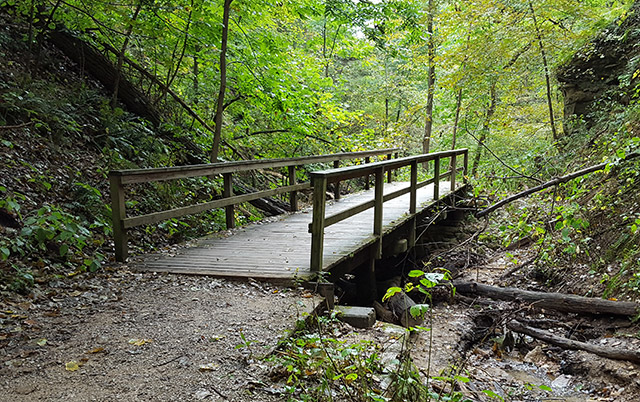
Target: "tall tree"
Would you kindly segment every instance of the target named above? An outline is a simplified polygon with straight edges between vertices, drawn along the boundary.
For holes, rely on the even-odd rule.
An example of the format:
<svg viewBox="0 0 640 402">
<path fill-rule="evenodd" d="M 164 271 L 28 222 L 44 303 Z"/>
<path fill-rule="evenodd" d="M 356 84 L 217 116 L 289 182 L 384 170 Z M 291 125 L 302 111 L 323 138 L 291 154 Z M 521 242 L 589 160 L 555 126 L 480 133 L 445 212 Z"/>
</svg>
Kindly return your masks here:
<svg viewBox="0 0 640 402">
<path fill-rule="evenodd" d="M 422 146 L 422 152 L 426 154 L 430 152 L 430 144 L 432 135 L 433 123 L 433 111 L 436 75 L 435 68 L 435 55 L 436 49 L 433 23 L 435 10 L 434 0 L 429 0 L 428 4 L 427 19 L 427 51 L 428 55 L 427 59 L 428 65 L 428 81 L 427 100 L 425 114 L 425 122 Z"/>
<path fill-rule="evenodd" d="M 541 32 L 538 23 L 533 5 L 533 3 L 529 0 L 528 4 L 531 14 L 536 35 L 542 59 L 544 71 L 546 87 L 546 92 L 549 115 L 549 121 L 554 141 L 558 141 L 559 137 L 555 123 L 551 88 L 549 67 L 546 53 Z"/>
<path fill-rule="evenodd" d="M 126 52 L 136 21 L 141 10 L 143 6 L 144 0 L 139 0 L 132 16 L 126 30 L 125 35 L 124 41 L 119 53 L 117 63 L 117 71 L 116 78 L 114 84 L 114 90 L 112 96 L 111 103 L 112 107 L 115 107 L 118 97 L 118 93 L 122 72 L 123 63 L 126 56 Z"/>
<path fill-rule="evenodd" d="M 496 89 L 496 84 L 495 80 L 490 87 L 489 99 L 479 138 L 475 155 L 471 171 L 471 175 L 475 176 L 477 174 L 484 146 L 490 131 L 490 124 L 496 109 L 497 98 Z"/>
<path fill-rule="evenodd" d="M 230 7 L 233 0 L 224 0 L 223 10 L 222 35 L 219 64 L 220 76 L 220 84 L 216 106 L 216 111 L 214 120 L 215 124 L 215 132 L 210 157 L 211 162 L 217 162 L 218 160 L 219 148 L 221 140 L 222 127 L 225 95 L 227 84 L 227 62 L 226 58 L 229 26 L 229 21 Z"/>
</svg>

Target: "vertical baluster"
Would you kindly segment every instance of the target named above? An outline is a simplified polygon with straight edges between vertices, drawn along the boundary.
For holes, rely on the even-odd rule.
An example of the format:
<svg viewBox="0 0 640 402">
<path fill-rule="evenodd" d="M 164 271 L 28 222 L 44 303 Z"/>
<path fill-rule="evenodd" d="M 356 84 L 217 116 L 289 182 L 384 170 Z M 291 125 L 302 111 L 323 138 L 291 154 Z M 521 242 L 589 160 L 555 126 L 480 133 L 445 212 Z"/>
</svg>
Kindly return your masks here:
<svg viewBox="0 0 640 402">
<path fill-rule="evenodd" d="M 289 193 L 290 203 L 290 208 L 292 212 L 298 211 L 298 206 L 297 191 L 292 191 Z M 289 181 L 289 185 L 293 185 L 297 184 L 296 170 L 296 166 L 289 166 L 288 169 Z"/>
<path fill-rule="evenodd" d="M 440 185 L 439 187 L 440 175 L 440 158 L 438 155 L 434 160 L 434 192 L 433 199 L 438 201 L 439 197 L 439 193 Z"/>
<path fill-rule="evenodd" d="M 327 185 L 327 179 L 323 176 L 312 176 L 312 183 L 314 191 L 313 196 L 313 205 L 311 233 L 312 237 L 311 246 L 311 255 L 310 268 L 311 272 L 318 272 L 322 270 L 323 262 L 324 223 L 325 215 L 325 197 Z"/>
<path fill-rule="evenodd" d="M 223 173 L 223 198 L 228 198 L 233 196 L 232 175 L 231 173 Z M 234 205 L 230 205 L 225 207 L 225 211 L 226 225 L 227 229 L 231 229 L 235 227 Z"/>
<path fill-rule="evenodd" d="M 451 158 L 451 171 L 450 182 L 451 186 L 450 191 L 453 192 L 455 191 L 456 178 L 457 168 L 457 155 L 454 154 Z"/>
<path fill-rule="evenodd" d="M 334 183 L 334 198 L 335 200 L 339 200 L 340 198 L 340 182 L 339 180 Z M 340 162 L 339 160 L 335 160 L 333 164 L 334 168 L 336 168 L 336 169 L 340 167 Z"/>
<path fill-rule="evenodd" d="M 463 181 L 466 185 L 467 184 L 469 180 L 468 179 L 469 172 L 468 171 L 468 163 L 469 159 L 468 154 L 468 150 L 465 150 L 464 152 L 463 167 Z"/>
<path fill-rule="evenodd" d="M 370 177 L 371 176 L 367 175 L 365 177 L 365 190 L 369 190 L 370 188 Z M 371 163 L 370 162 L 370 157 L 366 157 L 365 160 L 365 164 Z"/>
<path fill-rule="evenodd" d="M 385 168 L 381 167 L 375 170 L 375 183 L 374 216 L 373 233 L 377 240 L 375 248 L 375 258 L 379 259 L 382 258 L 382 233 L 383 211 L 384 169 Z"/>
<path fill-rule="evenodd" d="M 126 261 L 128 254 L 128 242 L 126 229 L 124 227 L 123 220 L 126 216 L 126 208 L 124 196 L 124 189 L 122 183 L 122 176 L 113 174 L 109 174 L 110 186 L 110 193 L 112 208 L 112 221 L 115 250 L 115 257 L 117 261 L 122 262 Z"/>
<path fill-rule="evenodd" d="M 414 215 L 417 211 L 417 178 L 418 164 L 415 160 L 411 162 L 410 185 L 410 201 L 409 212 L 412 216 L 411 221 L 409 226 L 408 247 L 410 248 L 414 246 L 416 241 L 416 220 Z"/>
</svg>

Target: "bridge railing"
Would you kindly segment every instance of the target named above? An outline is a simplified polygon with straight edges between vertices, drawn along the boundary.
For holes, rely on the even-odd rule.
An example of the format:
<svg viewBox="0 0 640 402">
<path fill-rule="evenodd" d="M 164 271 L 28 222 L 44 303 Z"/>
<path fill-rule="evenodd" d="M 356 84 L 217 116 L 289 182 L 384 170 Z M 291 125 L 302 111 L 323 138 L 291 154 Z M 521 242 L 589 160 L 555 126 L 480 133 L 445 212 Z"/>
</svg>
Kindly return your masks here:
<svg viewBox="0 0 640 402">
<path fill-rule="evenodd" d="M 382 257 L 383 203 L 406 194 L 410 194 L 408 212 L 410 216 L 417 213 L 417 190 L 432 183 L 434 190 L 433 201 L 440 199 L 440 180 L 449 178 L 450 190 L 455 191 L 457 173 L 462 172 L 466 184 L 468 169 L 468 149 L 459 149 L 448 151 L 440 152 L 400 158 L 362 165 L 311 172 L 311 181 L 314 189 L 313 200 L 313 219 L 309 227 L 312 236 L 310 269 L 313 273 L 322 270 L 323 258 L 324 232 L 325 228 L 373 207 L 374 209 L 373 235 L 377 241 L 374 250 L 374 257 L 378 259 Z M 330 216 L 325 216 L 326 192 L 328 184 L 350 179 L 370 175 L 375 175 L 375 194 L 373 199 Z M 410 166 L 410 181 L 409 186 L 385 195 L 383 193 L 385 172 L 389 177 L 391 172 L 406 166 Z M 427 164 L 433 160 L 433 177 L 418 183 L 418 165 Z M 441 173 L 442 159 L 449 159 L 449 170 Z M 408 242 L 411 248 L 415 242 L 415 230 L 412 230 Z M 463 156 L 463 166 L 459 169 L 457 158 Z"/>
<path fill-rule="evenodd" d="M 235 227 L 234 205 L 280 194 L 289 193 L 291 209 L 294 211 L 298 209 L 297 192 L 312 187 L 310 182 L 297 183 L 296 167 L 312 164 L 333 162 L 334 168 L 340 167 L 340 161 L 361 159 L 368 164 L 371 157 L 386 156 L 387 160 L 391 160 L 392 156 L 398 157 L 398 147 L 378 150 L 353 152 L 290 158 L 226 162 L 207 164 L 158 168 L 115 170 L 109 173 L 113 229 L 116 261 L 125 261 L 128 255 L 127 230 L 139 226 L 157 223 L 165 220 L 198 213 L 217 208 L 225 208 L 226 222 L 227 229 Z M 127 218 L 125 185 L 154 182 L 196 177 L 210 177 L 222 174 L 223 180 L 223 191 L 222 198 L 202 203 Z M 288 185 L 273 189 L 238 195 L 233 194 L 232 174 L 261 169 L 288 168 Z M 334 197 L 339 198 L 339 185 L 336 181 Z"/>
</svg>

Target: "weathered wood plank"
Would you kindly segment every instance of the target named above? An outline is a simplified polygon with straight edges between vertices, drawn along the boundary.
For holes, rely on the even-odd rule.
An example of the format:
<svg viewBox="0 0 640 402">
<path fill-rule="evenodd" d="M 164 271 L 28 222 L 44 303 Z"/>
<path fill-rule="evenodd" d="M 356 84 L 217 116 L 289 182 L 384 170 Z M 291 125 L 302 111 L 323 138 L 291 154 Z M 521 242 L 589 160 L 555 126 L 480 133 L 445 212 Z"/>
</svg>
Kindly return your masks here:
<svg viewBox="0 0 640 402">
<path fill-rule="evenodd" d="M 313 215 L 307 211 L 302 211 L 268 223 L 256 224 L 228 231 L 200 241 L 196 247 L 179 249 L 175 256 L 148 256 L 133 265 L 138 270 L 206 275 L 234 278 L 246 277 L 279 280 L 293 280 L 294 276 L 304 279 L 311 275 L 309 252 L 311 245 L 311 235 L 306 231 Z M 377 240 L 373 233 L 374 209 L 370 208 L 326 229 L 323 234 L 322 270 L 327 270 L 353 259 L 355 255 L 371 247 Z M 385 236 L 398 226 L 415 216 L 409 213 L 410 205 L 410 193 L 403 194 L 385 203 L 382 218 L 381 237 Z M 373 197 L 375 189 L 359 194 L 351 195 L 339 201 L 326 203 L 326 213 L 331 215 L 360 204 Z M 433 184 L 416 189 L 415 205 L 418 213 L 432 203 Z M 406 191 L 410 183 L 396 182 L 384 185 L 383 194 L 386 199 L 388 195 Z M 448 182 L 441 182 L 444 190 L 449 188 Z"/>
<path fill-rule="evenodd" d="M 343 160 L 354 159 L 373 156 L 384 155 L 397 150 L 397 148 L 379 150 L 352 152 L 315 156 L 288 158 L 225 162 L 207 164 L 145 169 L 114 170 L 109 173 L 116 176 L 122 176 L 122 184 L 129 184 L 168 180 L 184 178 L 208 176 L 229 173 L 233 173 L 252 170 L 294 166 L 307 164 L 322 163 L 328 163 L 337 160 Z"/>
<path fill-rule="evenodd" d="M 310 183 L 301 183 L 296 185 L 281 187 L 279 188 L 225 198 L 204 203 L 174 209 L 160 212 L 142 215 L 123 219 L 124 228 L 130 228 L 146 224 L 151 224 L 160 222 L 167 219 L 198 213 L 217 208 L 224 207 L 235 204 L 239 204 L 253 200 L 268 197 L 279 194 L 294 191 L 310 188 Z"/>
</svg>

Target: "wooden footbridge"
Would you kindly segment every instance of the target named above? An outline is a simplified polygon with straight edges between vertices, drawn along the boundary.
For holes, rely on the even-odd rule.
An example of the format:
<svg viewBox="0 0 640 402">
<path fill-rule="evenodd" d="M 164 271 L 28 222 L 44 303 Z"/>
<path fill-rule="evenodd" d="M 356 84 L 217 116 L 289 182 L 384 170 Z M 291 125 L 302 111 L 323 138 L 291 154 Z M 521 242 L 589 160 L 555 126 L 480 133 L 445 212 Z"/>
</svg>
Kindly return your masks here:
<svg viewBox="0 0 640 402">
<path fill-rule="evenodd" d="M 465 191 L 469 151 L 464 149 L 398 158 L 398 149 L 380 150 L 284 159 L 216 163 L 212 164 L 165 168 L 111 171 L 110 176 L 116 259 L 125 262 L 128 253 L 127 230 L 142 225 L 154 224 L 164 220 L 217 208 L 226 208 L 227 231 L 198 241 L 195 246 L 183 248 L 173 255 L 151 254 L 137 259 L 133 266 L 139 270 L 232 277 L 245 277 L 289 282 L 297 278 L 305 281 L 323 270 L 334 277 L 368 263 L 372 272 L 375 260 L 412 248 L 416 241 L 416 223 L 433 213 L 440 204 L 454 203 L 455 194 Z M 212 201 L 128 218 L 125 210 L 125 185 L 195 177 L 223 177 L 224 197 Z M 293 213 L 262 223 L 235 228 L 234 205 L 253 200 L 288 192 Z M 287 168 L 288 184 L 278 188 L 234 196 L 232 176 L 249 170 Z M 365 191 L 340 198 L 340 182 L 363 178 Z M 313 207 L 298 211 L 298 193 L 307 189 L 313 190 Z M 317 166 L 322 163 L 333 163 L 334 169 L 309 171 L 310 181 L 298 182 L 302 172 L 301 167 Z M 340 167 L 340 160 L 357 164 Z M 405 181 L 393 181 L 394 177 L 402 177 Z M 386 160 L 374 161 L 370 159 L 382 157 Z M 334 197 L 327 197 L 329 188 Z"/>
</svg>

